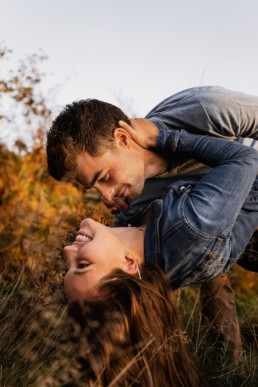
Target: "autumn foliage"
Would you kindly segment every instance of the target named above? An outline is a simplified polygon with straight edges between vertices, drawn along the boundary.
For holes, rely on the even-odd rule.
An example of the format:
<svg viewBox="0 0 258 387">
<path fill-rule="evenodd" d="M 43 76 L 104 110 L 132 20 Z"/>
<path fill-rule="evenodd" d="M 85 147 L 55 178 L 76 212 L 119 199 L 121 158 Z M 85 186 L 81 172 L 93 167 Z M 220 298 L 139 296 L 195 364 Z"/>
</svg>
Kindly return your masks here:
<svg viewBox="0 0 258 387">
<path fill-rule="evenodd" d="M 2 270 L 7 268 L 16 267 L 20 264 L 30 267 L 42 265 L 47 258 L 49 253 L 66 241 L 68 231 L 74 229 L 85 216 L 92 216 L 99 220 L 105 216 L 112 222 L 111 217 L 100 203 L 98 194 L 91 192 L 86 193 L 80 186 L 57 183 L 48 175 L 46 163 L 45 146 L 45 139 L 47 127 L 51 119 L 51 112 L 46 100 L 37 89 L 43 77 L 38 68 L 44 57 L 33 55 L 21 63 L 16 71 L 11 71 L 7 74 L 5 79 L 0 79 L 0 102 L 6 97 L 16 111 L 12 109 L 14 116 L 10 117 L 0 104 L 0 127 L 16 133 L 16 121 L 23 122 L 26 132 L 31 134 L 28 145 L 21 137 L 17 137 L 10 150 L 5 143 L 4 138 L 0 146 L 0 212 L 1 216 L 0 231 L 0 266 Z M 3 48 L 0 52 L 0 59 L 11 54 L 9 49 Z"/>
<path fill-rule="evenodd" d="M 38 68 L 46 58 L 43 54 L 34 54 L 19 63 L 17 68 L 9 70 L 3 79 L 0 79 L 0 127 L 16 133 L 17 122 L 23 122 L 24 130 L 31 134 L 29 145 L 21 137 L 17 137 L 10 150 L 3 139 L 0 148 L 0 214 L 1 218 L 0 229 L 0 269 L 15 267 L 20 264 L 31 267 L 35 265 L 42 265 L 52 251 L 65 242 L 69 230 L 74 229 L 85 216 L 91 216 L 98 220 L 103 219 L 107 222 L 112 223 L 112 217 L 101 203 L 97 194 L 93 192 L 86 193 L 82 188 L 76 185 L 55 182 L 48 174 L 46 165 L 45 146 L 45 139 L 46 131 L 51 120 L 51 111 L 47 99 L 43 97 L 39 87 L 43 81 L 44 75 Z M 235 286 L 249 292 L 258 289 L 257 276 L 242 270 L 237 270 L 233 276 L 233 282 Z M 5 59 L 13 53 L 4 46 L 0 51 L 0 61 Z M 6 98 L 13 107 L 11 117 L 8 110 L 5 110 Z M 5 105 L 1 103 L 5 98 Z"/>
<path fill-rule="evenodd" d="M 65 269 L 62 247 L 66 244 L 83 218 L 90 217 L 108 224 L 112 224 L 113 217 L 101 202 L 98 194 L 91 190 L 87 192 L 76 184 L 56 183 L 47 172 L 45 148 L 46 131 L 51 121 L 51 109 L 46 98 L 41 95 L 40 87 L 45 75 L 38 69 L 46 57 L 34 54 L 18 64 L 17 68 L 8 70 L 0 80 L 0 230 L 0 385 L 34 385 L 38 386 L 83 385 L 71 383 L 77 380 L 80 374 L 71 345 L 69 334 L 65 332 L 66 318 L 62 279 Z M 235 267 L 231 273 L 232 283 L 238 294 L 245 294 L 249 309 L 253 315 L 253 320 L 257 321 L 256 309 L 252 301 L 258 293 L 258 275 Z M 0 63 L 13 53 L 7 48 L 0 48 Z M 182 289 L 181 296 L 187 293 L 191 299 L 195 289 Z M 233 375 L 231 371 L 227 371 L 229 376 L 225 377 L 224 371 L 221 370 L 222 383 Z M 191 303 L 190 311 L 187 315 L 189 328 L 194 308 Z M 252 354 L 249 361 L 251 370 L 255 365 L 255 359 Z M 198 337 L 198 331 L 194 324 L 193 343 Z M 200 346 L 197 339 L 194 351 Z"/>
<path fill-rule="evenodd" d="M 29 152 L 22 156 L 8 150 L 2 145 L 0 149 L 1 176 L 0 181 L 1 225 L 0 247 L 1 267 L 19 263 L 31 266 L 37 264 L 41 264 L 46 258 L 49 252 L 58 245 L 65 241 L 67 232 L 75 227 L 86 216 L 101 217 L 98 196 L 95 194 L 95 201 L 88 199 L 89 195 L 78 187 L 55 182 L 47 173 L 45 151 L 42 146 L 36 146 Z"/>
</svg>

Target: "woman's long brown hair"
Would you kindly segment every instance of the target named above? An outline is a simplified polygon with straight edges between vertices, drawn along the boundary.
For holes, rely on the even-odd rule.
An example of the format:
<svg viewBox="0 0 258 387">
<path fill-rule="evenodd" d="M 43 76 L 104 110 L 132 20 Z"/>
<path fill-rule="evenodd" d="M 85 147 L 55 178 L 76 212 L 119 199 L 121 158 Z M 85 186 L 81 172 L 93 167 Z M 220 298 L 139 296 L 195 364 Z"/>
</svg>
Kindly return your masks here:
<svg viewBox="0 0 258 387">
<path fill-rule="evenodd" d="M 174 306 L 172 293 L 161 269 L 157 266 L 143 265 L 141 269 L 141 279 L 127 274 L 120 270 L 116 270 L 104 278 L 99 288 L 99 298 L 94 300 L 74 303 L 70 305 L 69 312 L 74 321 L 74 332 L 73 337 L 77 344 L 78 357 L 85 382 L 91 380 L 96 386 L 122 386 L 133 385 L 148 386 L 199 387 L 204 385 L 200 371 L 196 361 L 189 351 L 186 344 L 186 336 L 182 333 Z"/>
</svg>

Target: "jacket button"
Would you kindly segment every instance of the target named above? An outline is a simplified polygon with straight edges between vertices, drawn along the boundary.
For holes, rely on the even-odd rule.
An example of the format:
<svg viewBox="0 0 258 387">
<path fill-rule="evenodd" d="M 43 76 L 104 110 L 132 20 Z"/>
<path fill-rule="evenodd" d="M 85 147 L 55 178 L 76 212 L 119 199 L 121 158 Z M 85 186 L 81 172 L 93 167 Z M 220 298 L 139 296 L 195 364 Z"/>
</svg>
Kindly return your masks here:
<svg viewBox="0 0 258 387">
<path fill-rule="evenodd" d="M 180 193 L 181 193 L 185 192 L 186 188 L 185 186 L 181 186 L 180 189 Z"/>
</svg>

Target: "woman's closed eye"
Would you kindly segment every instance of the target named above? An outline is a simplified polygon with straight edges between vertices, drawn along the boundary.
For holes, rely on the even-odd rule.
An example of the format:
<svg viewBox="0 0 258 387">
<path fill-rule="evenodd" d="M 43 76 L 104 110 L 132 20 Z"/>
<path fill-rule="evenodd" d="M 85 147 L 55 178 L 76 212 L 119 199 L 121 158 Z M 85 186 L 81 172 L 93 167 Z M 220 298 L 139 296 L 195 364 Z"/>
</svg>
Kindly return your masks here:
<svg viewBox="0 0 258 387">
<path fill-rule="evenodd" d="M 76 266 L 77 266 L 77 269 L 81 270 L 86 268 L 91 264 L 87 262 L 78 262 Z"/>
</svg>

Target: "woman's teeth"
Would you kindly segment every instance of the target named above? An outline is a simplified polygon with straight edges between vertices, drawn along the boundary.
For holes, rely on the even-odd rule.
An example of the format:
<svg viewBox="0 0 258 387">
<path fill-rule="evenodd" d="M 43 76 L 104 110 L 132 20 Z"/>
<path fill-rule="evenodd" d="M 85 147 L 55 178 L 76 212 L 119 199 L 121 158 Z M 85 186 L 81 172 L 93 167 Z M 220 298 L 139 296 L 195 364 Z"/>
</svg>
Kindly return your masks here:
<svg viewBox="0 0 258 387">
<path fill-rule="evenodd" d="M 78 234 L 75 239 L 76 241 L 81 242 L 87 242 L 92 240 L 93 239 L 87 236 L 82 234 Z"/>
</svg>

